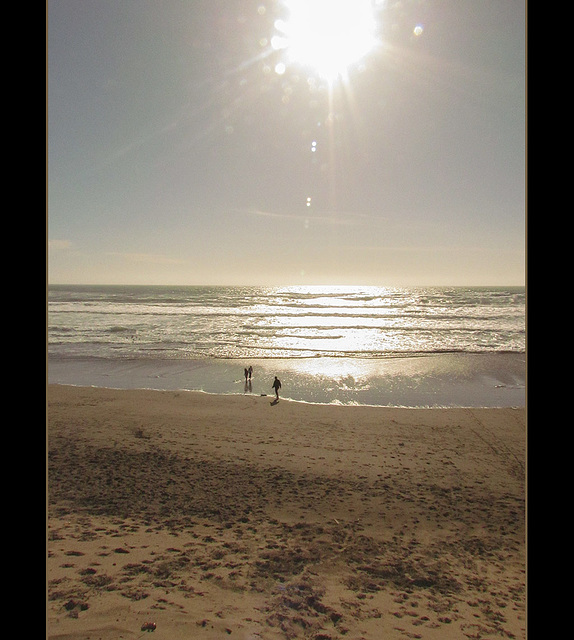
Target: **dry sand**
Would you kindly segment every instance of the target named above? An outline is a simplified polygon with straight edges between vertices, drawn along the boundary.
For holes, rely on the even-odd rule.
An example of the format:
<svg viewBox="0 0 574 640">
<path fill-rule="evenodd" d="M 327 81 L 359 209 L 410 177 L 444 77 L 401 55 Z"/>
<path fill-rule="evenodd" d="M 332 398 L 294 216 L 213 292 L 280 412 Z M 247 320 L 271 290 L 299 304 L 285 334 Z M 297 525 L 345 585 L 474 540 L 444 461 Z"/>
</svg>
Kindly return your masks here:
<svg viewBox="0 0 574 640">
<path fill-rule="evenodd" d="M 49 639 L 100 640 L 146 638 L 177 640 L 229 638 L 233 640 L 308 638 L 316 640 L 514 638 L 526 638 L 525 485 L 525 409 L 403 409 L 310 405 L 254 396 L 215 396 L 191 392 L 116 390 L 51 385 L 48 389 L 48 459 L 47 622 Z"/>
</svg>

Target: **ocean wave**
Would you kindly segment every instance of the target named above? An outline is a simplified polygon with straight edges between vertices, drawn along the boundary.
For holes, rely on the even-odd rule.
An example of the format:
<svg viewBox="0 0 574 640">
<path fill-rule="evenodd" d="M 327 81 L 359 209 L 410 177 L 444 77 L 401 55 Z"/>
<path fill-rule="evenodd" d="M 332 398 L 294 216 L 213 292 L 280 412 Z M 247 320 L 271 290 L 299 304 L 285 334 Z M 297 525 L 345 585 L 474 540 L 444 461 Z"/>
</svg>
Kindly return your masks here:
<svg viewBox="0 0 574 640">
<path fill-rule="evenodd" d="M 404 323 L 412 319 L 427 324 L 440 321 L 451 322 L 520 322 L 524 324 L 524 314 L 521 310 L 501 312 L 492 311 L 479 314 L 464 313 L 454 310 L 448 313 L 424 313 L 420 311 L 412 311 L 398 314 L 385 307 L 385 313 L 378 312 L 376 309 L 362 310 L 343 309 L 319 310 L 302 309 L 296 312 L 279 309 L 270 309 L 263 311 L 256 311 L 245 309 L 187 309 L 171 307 L 160 312 L 156 309 L 99 309 L 95 310 L 79 309 L 51 309 L 50 314 L 54 317 L 59 314 L 86 316 L 91 318 L 111 316 L 115 317 L 128 316 L 132 318 L 155 318 L 159 321 L 167 320 L 171 317 L 178 316 L 189 321 L 209 319 L 226 319 L 230 322 L 240 321 L 263 322 L 272 322 L 279 318 L 287 320 L 308 319 L 315 318 L 319 320 L 331 319 L 333 321 L 340 320 L 361 319 L 384 322 L 393 321 Z"/>
<path fill-rule="evenodd" d="M 49 289 L 48 324 L 48 346 L 51 353 L 91 354 L 141 358 L 151 353 L 161 353 L 163 359 L 204 357 L 208 358 L 393 357 L 397 354 L 444 353 L 521 352 L 525 349 L 524 289 L 516 288 L 434 288 L 392 289 L 381 287 L 284 288 L 254 287 L 61 287 Z"/>
</svg>

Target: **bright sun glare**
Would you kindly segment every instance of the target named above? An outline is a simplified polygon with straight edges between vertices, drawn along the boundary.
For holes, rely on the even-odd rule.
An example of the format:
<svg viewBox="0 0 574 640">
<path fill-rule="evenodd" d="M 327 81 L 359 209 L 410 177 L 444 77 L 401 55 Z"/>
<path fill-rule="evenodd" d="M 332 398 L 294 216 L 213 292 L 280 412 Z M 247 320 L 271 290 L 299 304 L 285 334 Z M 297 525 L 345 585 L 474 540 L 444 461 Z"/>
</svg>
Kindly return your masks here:
<svg viewBox="0 0 574 640">
<path fill-rule="evenodd" d="M 285 5 L 289 13 L 287 20 L 277 20 L 274 25 L 278 33 L 272 40 L 272 47 L 277 50 L 284 50 L 289 62 L 312 68 L 320 75 L 330 80 L 344 76 L 348 68 L 366 55 L 375 46 L 375 22 L 371 0 L 285 0 Z"/>
</svg>

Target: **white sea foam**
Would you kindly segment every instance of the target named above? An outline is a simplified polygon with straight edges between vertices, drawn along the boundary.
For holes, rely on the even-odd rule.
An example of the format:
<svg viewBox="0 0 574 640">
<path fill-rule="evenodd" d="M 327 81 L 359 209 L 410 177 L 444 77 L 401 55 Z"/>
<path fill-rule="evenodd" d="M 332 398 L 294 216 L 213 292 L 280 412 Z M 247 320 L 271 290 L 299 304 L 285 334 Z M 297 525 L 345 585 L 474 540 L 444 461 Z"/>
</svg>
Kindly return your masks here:
<svg viewBox="0 0 574 640">
<path fill-rule="evenodd" d="M 49 288 L 49 355 L 67 356 L 144 358 L 161 354 L 161 358 L 215 358 L 378 357 L 399 354 L 458 352 L 523 352 L 525 348 L 525 288 L 427 288 L 393 289 L 374 287 L 245 288 L 239 287 L 61 287 Z"/>
</svg>

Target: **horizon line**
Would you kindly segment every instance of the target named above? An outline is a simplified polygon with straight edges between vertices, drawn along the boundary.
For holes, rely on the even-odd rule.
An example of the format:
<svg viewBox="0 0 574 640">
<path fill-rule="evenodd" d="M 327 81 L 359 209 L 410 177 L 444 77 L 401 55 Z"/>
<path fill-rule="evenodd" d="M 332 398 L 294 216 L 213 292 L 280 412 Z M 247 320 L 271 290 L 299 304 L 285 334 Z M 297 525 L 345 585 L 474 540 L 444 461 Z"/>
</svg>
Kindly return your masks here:
<svg viewBox="0 0 574 640">
<path fill-rule="evenodd" d="M 363 284 L 356 284 L 342 283 L 338 284 L 328 283 L 305 283 L 277 284 L 250 284 L 246 283 L 242 284 L 202 283 L 145 283 L 125 282 L 121 283 L 113 282 L 47 282 L 47 287 L 54 286 L 116 286 L 120 287 L 135 286 L 148 287 L 152 286 L 161 287 L 260 287 L 363 287 L 390 288 L 446 287 L 485 288 L 495 288 L 526 287 L 526 283 L 518 284 L 506 283 L 508 284 L 455 284 L 451 283 L 433 284 L 378 284 L 380 285 L 361 283 Z"/>
</svg>

